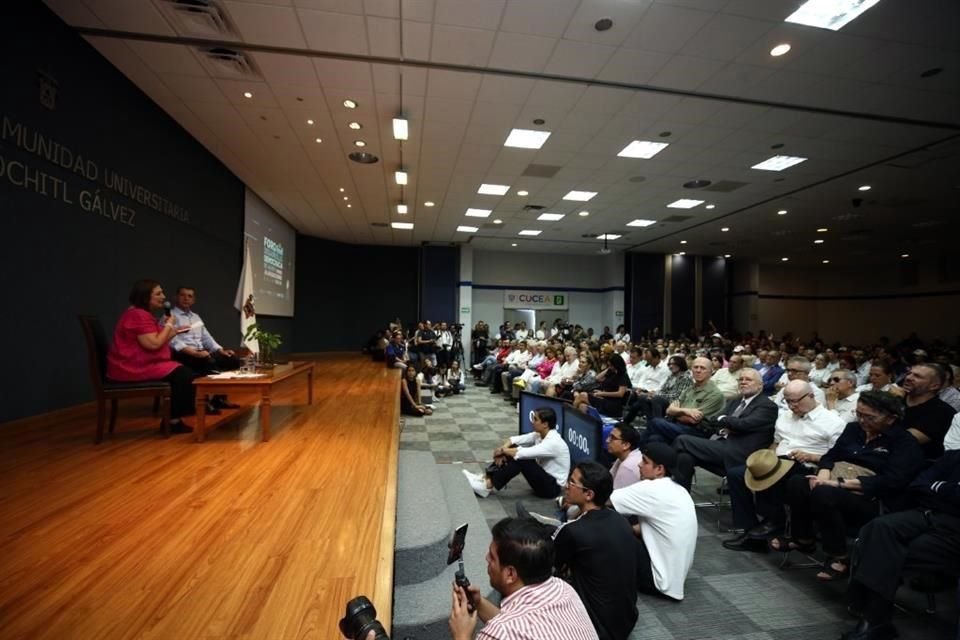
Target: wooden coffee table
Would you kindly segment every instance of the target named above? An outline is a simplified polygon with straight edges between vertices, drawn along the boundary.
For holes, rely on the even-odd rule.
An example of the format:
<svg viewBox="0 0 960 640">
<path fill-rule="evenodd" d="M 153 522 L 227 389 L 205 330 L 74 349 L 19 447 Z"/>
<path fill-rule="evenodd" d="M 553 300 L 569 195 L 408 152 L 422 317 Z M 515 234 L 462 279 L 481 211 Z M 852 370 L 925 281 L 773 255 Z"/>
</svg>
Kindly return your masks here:
<svg viewBox="0 0 960 640">
<path fill-rule="evenodd" d="M 313 404 L 313 382 L 314 362 L 291 362 L 268 369 L 257 369 L 258 376 L 252 377 L 220 378 L 207 376 L 194 379 L 196 390 L 196 422 L 194 430 L 195 441 L 201 442 L 206 438 L 206 397 L 219 394 L 228 394 L 235 391 L 260 390 L 260 422 L 263 442 L 269 441 L 271 425 L 271 397 L 275 385 L 302 374 L 306 374 L 308 403 Z"/>
</svg>

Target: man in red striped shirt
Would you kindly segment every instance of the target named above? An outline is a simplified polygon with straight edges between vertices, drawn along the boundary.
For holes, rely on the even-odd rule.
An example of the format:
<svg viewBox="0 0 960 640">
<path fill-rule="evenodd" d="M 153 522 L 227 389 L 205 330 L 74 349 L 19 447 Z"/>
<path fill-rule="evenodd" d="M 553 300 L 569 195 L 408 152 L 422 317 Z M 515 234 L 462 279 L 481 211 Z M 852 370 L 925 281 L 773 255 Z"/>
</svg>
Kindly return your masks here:
<svg viewBox="0 0 960 640">
<path fill-rule="evenodd" d="M 507 518 L 494 525 L 487 557 L 488 574 L 491 586 L 502 595 L 500 608 L 482 597 L 477 585 L 472 585 L 465 591 L 454 583 L 449 627 L 452 640 L 471 640 L 478 616 L 486 625 L 477 636 L 477 640 L 597 640 L 598 636 L 578 595 L 570 585 L 552 575 L 554 551 L 550 530 L 531 519 Z M 475 606 L 475 611 L 471 614 L 466 606 L 468 596 Z"/>
</svg>

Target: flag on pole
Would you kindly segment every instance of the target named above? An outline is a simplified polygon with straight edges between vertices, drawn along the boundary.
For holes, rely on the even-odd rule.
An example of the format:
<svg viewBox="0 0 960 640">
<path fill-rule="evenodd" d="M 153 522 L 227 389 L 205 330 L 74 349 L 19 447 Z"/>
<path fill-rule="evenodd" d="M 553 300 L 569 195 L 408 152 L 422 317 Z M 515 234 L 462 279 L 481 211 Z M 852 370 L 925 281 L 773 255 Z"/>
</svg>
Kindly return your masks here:
<svg viewBox="0 0 960 640">
<path fill-rule="evenodd" d="M 249 244 L 245 239 L 244 261 L 236 294 L 234 306 L 240 313 L 241 340 L 250 326 L 256 323 L 254 300 L 253 274 Z M 253 353 L 259 353 L 258 340 L 249 340 L 244 345 Z"/>
</svg>

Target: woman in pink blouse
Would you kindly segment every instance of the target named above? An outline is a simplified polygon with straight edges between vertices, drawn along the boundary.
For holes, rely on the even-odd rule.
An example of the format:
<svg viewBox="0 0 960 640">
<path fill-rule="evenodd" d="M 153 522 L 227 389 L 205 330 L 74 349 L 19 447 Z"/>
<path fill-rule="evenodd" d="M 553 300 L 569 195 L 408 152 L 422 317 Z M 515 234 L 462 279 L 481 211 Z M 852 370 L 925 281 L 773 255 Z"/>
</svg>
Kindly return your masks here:
<svg viewBox="0 0 960 640">
<path fill-rule="evenodd" d="M 164 309 L 165 294 L 157 281 L 145 279 L 135 283 L 129 296 L 130 307 L 125 310 L 118 320 L 107 357 L 106 377 L 113 382 L 166 381 L 171 385 L 171 433 L 188 433 L 193 429 L 182 422 L 181 417 L 194 412 L 195 390 L 192 382 L 196 374 L 189 368 L 171 359 L 169 342 L 177 333 L 175 318 L 167 316 L 163 324 L 159 323 L 153 314 Z M 187 331 L 190 327 L 183 327 L 181 331 Z"/>
</svg>

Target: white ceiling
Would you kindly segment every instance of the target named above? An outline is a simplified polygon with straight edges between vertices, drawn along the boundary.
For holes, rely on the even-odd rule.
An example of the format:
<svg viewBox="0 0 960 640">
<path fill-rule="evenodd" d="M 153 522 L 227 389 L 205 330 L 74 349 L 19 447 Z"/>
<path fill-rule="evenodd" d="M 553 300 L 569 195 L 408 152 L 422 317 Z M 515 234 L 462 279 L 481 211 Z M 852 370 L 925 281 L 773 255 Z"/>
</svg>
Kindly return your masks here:
<svg viewBox="0 0 960 640">
<path fill-rule="evenodd" d="M 883 1 L 838 32 L 783 23 L 801 0 L 402 0 L 387 0 L 215 0 L 233 33 L 204 32 L 177 18 L 168 0 L 44 0 L 59 15 L 301 232 L 345 242 L 401 245 L 461 242 L 488 249 L 590 253 L 601 243 L 583 234 L 621 233 L 611 248 L 760 258 L 809 263 L 896 259 L 902 253 L 951 247 L 960 225 L 952 214 L 960 192 L 960 6 L 955 0 Z M 255 68 L 252 77 L 237 76 L 209 62 L 201 38 L 243 53 Z M 411 138 L 402 146 L 402 160 L 411 182 L 402 192 L 411 213 L 396 215 L 401 190 L 392 178 L 401 161 L 401 145 L 392 138 L 391 119 L 402 111 L 410 120 Z M 553 132 L 539 152 L 502 146 L 513 126 Z M 634 138 L 671 143 L 651 160 L 618 158 L 616 154 Z M 777 153 L 809 157 L 807 161 L 778 174 L 749 167 Z M 683 182 L 695 179 L 746 183 L 730 192 L 683 189 Z M 359 138 L 381 161 L 363 166 L 346 159 Z M 692 217 L 637 230 L 624 225 L 635 218 L 661 219 L 678 214 Z M 567 215 L 561 222 L 537 222 L 527 203 Z M 666 204 L 680 198 L 703 199 L 716 208 L 668 209 Z M 588 204 L 561 200 L 571 188 L 599 192 Z M 477 195 L 482 182 L 511 185 L 506 196 Z M 523 176 L 530 164 L 557 167 L 553 178 Z M 467 207 L 494 209 L 490 219 L 464 218 Z M 400 220 L 416 223 L 412 232 L 371 225 Z M 782 41 L 793 45 L 788 55 L 774 59 L 768 51 Z M 518 230 L 543 229 L 538 239 L 518 238 Z M 599 33 L 593 23 L 611 17 L 614 28 Z M 460 224 L 483 226 L 476 235 L 456 232 Z M 925 79 L 919 74 L 937 66 L 944 72 Z M 359 103 L 355 111 L 341 105 L 347 97 Z"/>
</svg>

